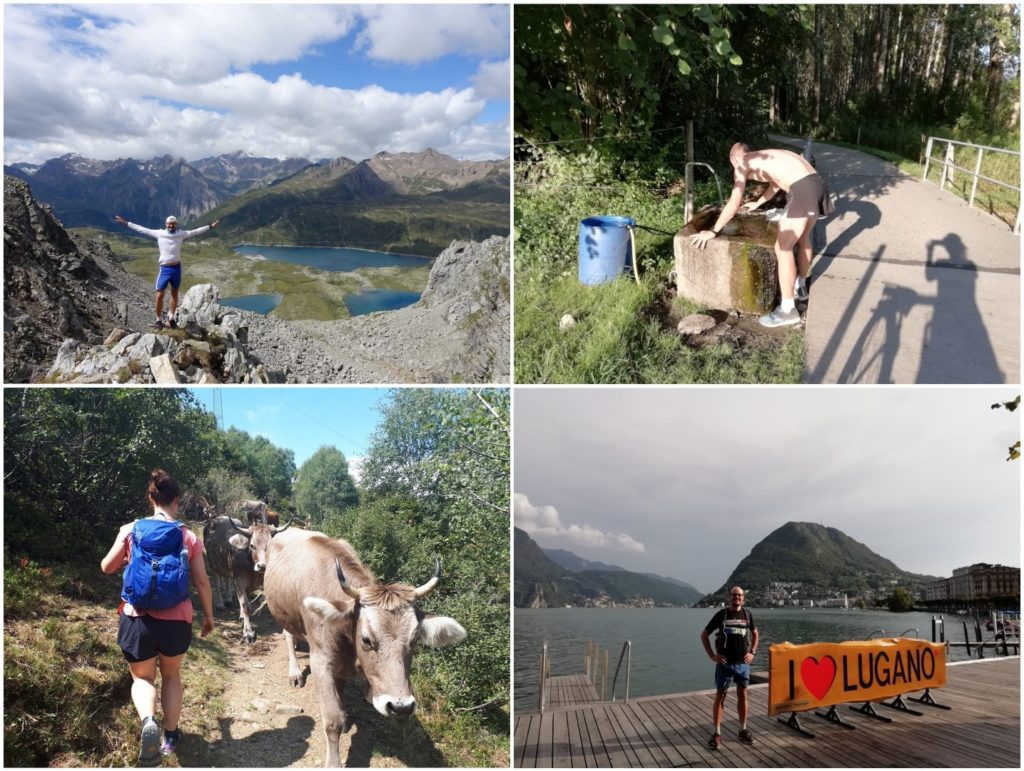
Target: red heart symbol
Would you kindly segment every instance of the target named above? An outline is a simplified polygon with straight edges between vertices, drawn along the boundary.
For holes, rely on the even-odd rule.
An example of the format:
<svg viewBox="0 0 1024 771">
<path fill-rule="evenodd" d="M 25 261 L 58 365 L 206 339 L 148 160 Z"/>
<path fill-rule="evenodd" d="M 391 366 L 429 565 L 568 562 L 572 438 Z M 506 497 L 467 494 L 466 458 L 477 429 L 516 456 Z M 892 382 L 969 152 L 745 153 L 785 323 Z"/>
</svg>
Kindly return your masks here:
<svg viewBox="0 0 1024 771">
<path fill-rule="evenodd" d="M 836 672 L 836 662 L 831 656 L 824 656 L 819 663 L 814 657 L 809 657 L 803 660 L 800 667 L 801 677 L 806 687 L 819 702 L 828 692 L 834 680 Z"/>
</svg>

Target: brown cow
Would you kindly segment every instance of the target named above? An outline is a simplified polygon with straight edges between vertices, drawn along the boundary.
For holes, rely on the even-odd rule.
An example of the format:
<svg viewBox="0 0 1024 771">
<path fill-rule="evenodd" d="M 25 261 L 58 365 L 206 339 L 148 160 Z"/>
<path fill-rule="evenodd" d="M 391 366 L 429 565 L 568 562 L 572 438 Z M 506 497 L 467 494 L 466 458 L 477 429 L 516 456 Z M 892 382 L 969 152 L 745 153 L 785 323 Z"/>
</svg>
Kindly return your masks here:
<svg viewBox="0 0 1024 771">
<path fill-rule="evenodd" d="M 238 520 L 222 515 L 211 520 L 204 526 L 203 539 L 207 557 L 207 566 L 211 574 L 215 606 L 222 608 L 226 606 L 228 593 L 226 585 L 230 582 L 239 603 L 240 617 L 243 623 L 243 643 L 255 642 L 255 635 L 250 622 L 251 610 L 247 594 L 261 588 L 263 575 L 266 568 L 268 551 L 271 540 L 277 533 L 285 531 L 291 522 L 281 528 L 258 523 L 246 528 Z"/>
<path fill-rule="evenodd" d="M 339 739 L 350 728 L 342 698 L 345 681 L 358 675 L 366 678 L 370 689 L 368 698 L 379 713 L 388 717 L 412 715 L 416 709 L 408 674 L 416 642 L 437 647 L 455 644 L 466 638 L 466 631 L 451 617 L 426 615 L 413 604 L 435 588 L 440 578 L 440 563 L 436 563 L 435 575 L 425 584 L 417 588 L 402 583 L 382 585 L 362 563 L 348 542 L 311 531 L 293 531 L 272 540 L 264 589 L 270 611 L 283 628 L 289 653 L 289 678 L 293 686 L 305 685 L 294 651 L 295 638 L 309 642 L 310 667 L 317 688 L 326 739 L 325 767 L 340 767 Z"/>
</svg>

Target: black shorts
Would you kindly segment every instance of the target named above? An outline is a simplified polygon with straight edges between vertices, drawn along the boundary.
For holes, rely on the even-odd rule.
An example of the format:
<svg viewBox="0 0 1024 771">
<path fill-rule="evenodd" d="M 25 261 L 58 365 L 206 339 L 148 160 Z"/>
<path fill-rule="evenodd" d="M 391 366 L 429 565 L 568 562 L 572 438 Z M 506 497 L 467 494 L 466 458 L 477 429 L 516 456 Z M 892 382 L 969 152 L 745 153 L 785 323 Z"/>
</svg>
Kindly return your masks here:
<svg viewBox="0 0 1024 771">
<path fill-rule="evenodd" d="M 815 173 L 807 176 L 794 183 L 790 188 L 784 213 L 784 217 L 802 219 L 822 216 L 832 213 L 834 209 L 828 189 L 823 177 Z"/>
<path fill-rule="evenodd" d="M 159 619 L 146 615 L 137 617 L 121 614 L 117 640 L 127 661 L 133 663 L 149 660 L 160 654 L 169 657 L 181 655 L 189 649 L 192 637 L 192 625 L 185 621 L 176 621 Z"/>
</svg>

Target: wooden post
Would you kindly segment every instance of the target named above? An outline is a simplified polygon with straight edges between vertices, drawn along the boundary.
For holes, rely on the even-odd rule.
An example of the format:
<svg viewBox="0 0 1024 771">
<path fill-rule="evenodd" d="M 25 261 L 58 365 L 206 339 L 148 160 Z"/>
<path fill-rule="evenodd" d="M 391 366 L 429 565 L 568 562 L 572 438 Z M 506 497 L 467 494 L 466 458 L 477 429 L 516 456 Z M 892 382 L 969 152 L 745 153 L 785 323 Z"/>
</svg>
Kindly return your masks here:
<svg viewBox="0 0 1024 771">
<path fill-rule="evenodd" d="M 966 651 L 969 658 L 971 655 L 970 638 L 966 621 L 963 621 L 963 625 Z"/>
<path fill-rule="evenodd" d="M 607 700 L 608 678 L 609 658 L 608 651 L 607 648 L 604 652 L 603 674 L 602 693 L 602 700 Z"/>
<path fill-rule="evenodd" d="M 691 221 L 693 214 L 693 197 L 694 193 L 693 188 L 693 168 L 692 164 L 694 160 L 693 137 L 693 121 L 689 119 L 686 123 L 686 150 L 684 212 L 683 224 L 685 225 Z"/>
<path fill-rule="evenodd" d="M 858 126 L 856 143 L 858 146 L 862 143 L 860 141 L 861 139 L 861 126 Z"/>
<path fill-rule="evenodd" d="M 542 648 L 540 674 L 540 684 L 539 708 L 542 713 L 545 711 L 546 701 L 547 658 L 548 643 L 545 641 Z"/>
</svg>

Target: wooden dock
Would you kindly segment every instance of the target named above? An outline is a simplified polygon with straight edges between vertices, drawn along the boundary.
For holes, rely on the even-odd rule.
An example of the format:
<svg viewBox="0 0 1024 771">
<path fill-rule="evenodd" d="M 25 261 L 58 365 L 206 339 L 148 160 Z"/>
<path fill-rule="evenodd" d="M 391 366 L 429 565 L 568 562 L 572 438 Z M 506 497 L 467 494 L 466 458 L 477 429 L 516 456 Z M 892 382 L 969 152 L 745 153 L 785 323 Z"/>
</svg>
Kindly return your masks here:
<svg viewBox="0 0 1024 771">
<path fill-rule="evenodd" d="M 853 731 L 815 717 L 812 712 L 800 714 L 804 727 L 817 735 L 812 739 L 799 734 L 767 715 L 767 684 L 749 687 L 750 715 L 748 724 L 757 742 L 750 747 L 737 740 L 735 687 L 727 700 L 721 750 L 708 750 L 714 690 L 631 699 L 628 703 L 588 701 L 583 689 L 557 686 L 548 692 L 566 694 L 561 706 L 552 706 L 544 712 L 516 712 L 514 722 L 514 767 L 938 767 L 1020 767 L 1020 658 L 1013 657 L 949 664 L 946 687 L 931 692 L 937 702 L 952 707 L 950 711 L 908 702 L 909 707 L 925 714 L 917 716 L 879 706 L 876 711 L 894 720 L 889 724 L 867 718 L 842 706 L 836 708 L 844 722 L 857 726 Z"/>
</svg>

